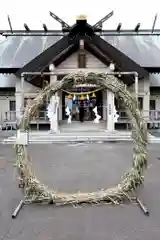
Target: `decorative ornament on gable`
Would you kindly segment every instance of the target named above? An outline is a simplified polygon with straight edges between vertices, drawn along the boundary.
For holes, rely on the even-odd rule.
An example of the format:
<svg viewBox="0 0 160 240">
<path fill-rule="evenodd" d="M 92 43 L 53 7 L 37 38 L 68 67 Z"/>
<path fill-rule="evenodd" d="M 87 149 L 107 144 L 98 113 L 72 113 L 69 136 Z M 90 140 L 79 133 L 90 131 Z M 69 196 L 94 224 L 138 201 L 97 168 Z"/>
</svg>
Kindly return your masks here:
<svg viewBox="0 0 160 240">
<path fill-rule="evenodd" d="M 50 64 L 49 66 L 49 70 L 50 72 L 54 72 L 55 68 L 54 64 Z"/>
<path fill-rule="evenodd" d="M 115 69 L 115 64 L 114 63 L 110 63 L 109 67 L 111 71 L 114 71 Z"/>
</svg>

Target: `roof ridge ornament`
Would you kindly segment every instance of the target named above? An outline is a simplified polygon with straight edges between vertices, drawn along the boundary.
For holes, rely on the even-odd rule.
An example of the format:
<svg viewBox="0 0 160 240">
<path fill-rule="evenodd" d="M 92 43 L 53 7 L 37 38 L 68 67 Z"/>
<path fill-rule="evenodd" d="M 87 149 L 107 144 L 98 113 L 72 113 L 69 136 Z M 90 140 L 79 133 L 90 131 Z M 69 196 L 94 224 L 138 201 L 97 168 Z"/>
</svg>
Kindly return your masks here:
<svg viewBox="0 0 160 240">
<path fill-rule="evenodd" d="M 87 20 L 87 15 L 85 14 L 81 14 L 76 16 L 76 20 Z"/>
</svg>

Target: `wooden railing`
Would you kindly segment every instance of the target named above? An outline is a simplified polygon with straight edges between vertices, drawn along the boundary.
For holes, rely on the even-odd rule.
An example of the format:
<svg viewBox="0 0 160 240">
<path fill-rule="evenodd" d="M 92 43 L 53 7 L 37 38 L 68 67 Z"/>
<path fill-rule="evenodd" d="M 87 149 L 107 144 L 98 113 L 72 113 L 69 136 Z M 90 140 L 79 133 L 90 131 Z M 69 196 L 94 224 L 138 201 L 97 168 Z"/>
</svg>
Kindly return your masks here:
<svg viewBox="0 0 160 240">
<path fill-rule="evenodd" d="M 149 122 L 159 122 L 160 124 L 160 111 L 155 110 L 151 110 L 149 111 L 144 111 L 142 112 L 146 121 Z M 0 115 L 0 121 L 1 123 L 6 122 L 16 122 L 16 112 L 14 111 L 8 111 L 6 112 L 1 112 Z M 48 122 L 49 120 L 47 116 L 47 111 L 38 111 L 33 118 L 32 121 L 44 121 Z M 128 116 L 126 111 L 118 111 L 116 112 L 120 115 L 119 116 L 118 122 L 121 123 L 130 122 L 130 120 Z M 107 108 L 104 106 L 97 108 L 100 110 L 98 111 L 104 112 L 103 109 L 104 107 L 107 114 Z M 60 106 L 59 109 L 59 111 L 62 111 L 63 106 Z"/>
<path fill-rule="evenodd" d="M 6 121 L 11 122 L 16 122 L 16 111 L 8 111 L 4 113 L 1 113 L 1 122 L 8 122 Z M 47 121 L 49 120 L 47 116 L 47 111 L 39 111 L 34 115 L 32 120 L 35 121 Z"/>
</svg>

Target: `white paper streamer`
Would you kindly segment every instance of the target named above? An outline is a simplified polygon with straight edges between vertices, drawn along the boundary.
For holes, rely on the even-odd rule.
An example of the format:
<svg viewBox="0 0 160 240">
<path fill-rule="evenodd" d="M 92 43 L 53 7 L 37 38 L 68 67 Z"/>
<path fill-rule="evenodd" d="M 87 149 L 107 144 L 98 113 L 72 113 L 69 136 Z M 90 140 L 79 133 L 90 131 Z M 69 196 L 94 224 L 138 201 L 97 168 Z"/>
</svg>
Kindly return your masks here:
<svg viewBox="0 0 160 240">
<path fill-rule="evenodd" d="M 95 114 L 94 124 L 95 123 L 99 123 L 101 121 L 98 121 L 102 118 L 101 117 L 98 113 L 97 109 L 97 105 L 93 110 L 93 111 Z"/>
<path fill-rule="evenodd" d="M 47 115 L 49 119 L 51 127 L 51 131 L 56 132 L 58 131 L 58 118 L 57 120 L 58 114 L 59 98 L 58 96 L 53 95 L 50 100 L 50 102 L 47 108 Z"/>
<path fill-rule="evenodd" d="M 114 123 L 117 123 L 118 122 L 119 114 L 117 114 L 117 111 L 114 104 L 113 111 L 113 119 Z"/>
<path fill-rule="evenodd" d="M 72 123 L 72 119 L 71 112 L 68 106 L 67 106 L 65 110 L 67 117 L 68 115 L 68 121 L 67 119 L 68 124 Z"/>
<path fill-rule="evenodd" d="M 76 95 L 73 96 L 73 101 L 77 100 L 76 99 Z"/>
</svg>

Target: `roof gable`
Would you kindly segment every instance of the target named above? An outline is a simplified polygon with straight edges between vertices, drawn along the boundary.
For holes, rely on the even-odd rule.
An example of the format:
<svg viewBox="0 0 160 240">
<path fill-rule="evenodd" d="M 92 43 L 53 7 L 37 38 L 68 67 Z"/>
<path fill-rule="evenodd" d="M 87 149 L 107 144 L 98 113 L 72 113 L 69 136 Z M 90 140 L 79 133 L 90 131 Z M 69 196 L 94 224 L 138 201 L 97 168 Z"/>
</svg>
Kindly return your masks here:
<svg viewBox="0 0 160 240">
<path fill-rule="evenodd" d="M 91 51 L 83 50 L 83 52 L 86 56 L 86 68 L 94 68 L 96 69 L 103 68 L 103 69 L 107 67 L 109 65 L 104 63 L 97 57 L 92 54 Z M 81 52 L 78 50 L 72 54 L 67 58 L 60 63 L 57 67 L 57 69 L 74 69 L 78 68 L 78 54 Z"/>
<path fill-rule="evenodd" d="M 16 75 L 19 76 L 24 72 L 42 71 L 52 62 L 57 66 L 74 52 L 79 49 L 79 39 L 84 39 L 85 43 L 85 49 L 89 51 L 107 65 L 109 62 L 114 61 L 116 66 L 119 71 L 134 71 L 138 72 L 139 78 L 143 78 L 148 76 L 148 72 L 142 67 L 136 63 L 124 54 L 110 44 L 94 33 L 92 28 L 89 24 L 82 21 L 74 25 L 71 29 L 69 33 L 57 42 L 43 52 L 23 67 L 18 71 Z"/>
<path fill-rule="evenodd" d="M 113 62 L 114 60 L 118 68 L 122 70 L 123 71 L 129 72 L 130 71 L 134 71 L 138 72 L 139 76 L 139 78 L 147 77 L 149 75 L 147 71 L 142 67 L 134 61 L 119 50 L 101 38 L 95 34 L 92 39 L 94 45 L 98 47 L 100 51 L 104 53 L 105 55 L 109 56 L 110 59 L 113 59 Z"/>
</svg>

